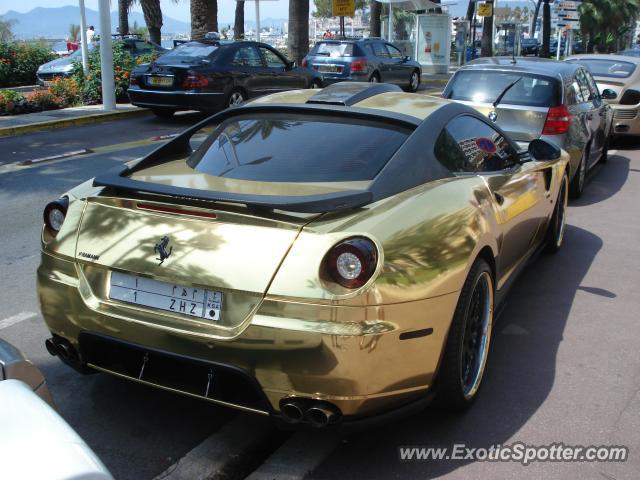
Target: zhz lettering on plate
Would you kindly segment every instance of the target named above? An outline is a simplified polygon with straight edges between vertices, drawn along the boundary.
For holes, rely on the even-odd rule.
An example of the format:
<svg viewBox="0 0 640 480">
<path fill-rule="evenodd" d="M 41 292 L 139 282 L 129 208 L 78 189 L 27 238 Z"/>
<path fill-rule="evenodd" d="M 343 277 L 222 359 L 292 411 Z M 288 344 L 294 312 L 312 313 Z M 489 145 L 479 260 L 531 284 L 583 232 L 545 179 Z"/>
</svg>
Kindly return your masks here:
<svg viewBox="0 0 640 480">
<path fill-rule="evenodd" d="M 220 321 L 223 294 L 220 292 L 168 283 L 118 272 L 112 272 L 111 277 L 110 299 L 187 315 L 216 321 Z"/>
</svg>

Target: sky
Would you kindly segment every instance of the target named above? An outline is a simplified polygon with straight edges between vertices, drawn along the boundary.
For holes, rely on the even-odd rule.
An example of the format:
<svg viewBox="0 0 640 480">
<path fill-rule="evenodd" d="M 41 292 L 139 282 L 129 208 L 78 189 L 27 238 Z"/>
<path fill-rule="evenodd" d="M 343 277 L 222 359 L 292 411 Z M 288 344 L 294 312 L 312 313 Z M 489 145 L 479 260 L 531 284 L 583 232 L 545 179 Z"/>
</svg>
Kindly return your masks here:
<svg viewBox="0 0 640 480">
<path fill-rule="evenodd" d="M 17 2 L 9 0 L 0 0 L 0 16 L 10 10 L 25 13 L 37 7 L 58 7 L 70 5 L 78 5 L 78 1 L 68 0 L 21 0 Z M 260 0 L 260 18 L 288 18 L 288 0 Z M 169 17 L 188 22 L 190 21 L 189 0 L 179 0 L 177 4 L 172 0 L 160 0 L 163 13 Z M 218 0 L 218 19 L 233 21 L 236 1 L 232 0 Z M 247 1 L 245 5 L 245 20 L 255 20 L 255 8 L 253 2 Z M 85 0 L 85 7 L 98 11 L 98 0 Z M 115 10 L 117 6 L 117 0 L 111 0 L 111 9 Z M 132 10 L 141 12 L 139 5 L 135 5 Z"/>
</svg>

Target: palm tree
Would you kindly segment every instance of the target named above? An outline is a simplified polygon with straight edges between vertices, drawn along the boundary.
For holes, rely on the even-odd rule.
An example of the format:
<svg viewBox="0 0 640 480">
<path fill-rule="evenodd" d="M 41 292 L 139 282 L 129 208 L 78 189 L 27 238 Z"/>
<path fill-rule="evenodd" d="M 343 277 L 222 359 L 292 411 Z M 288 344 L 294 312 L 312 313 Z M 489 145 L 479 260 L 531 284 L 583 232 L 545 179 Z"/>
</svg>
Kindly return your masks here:
<svg viewBox="0 0 640 480">
<path fill-rule="evenodd" d="M 240 40 L 244 38 L 244 7 L 245 1 L 241 0 L 236 2 L 235 14 L 234 27 L 234 40 Z"/>
<path fill-rule="evenodd" d="M 204 37 L 207 32 L 218 31 L 217 10 L 217 0 L 190 0 L 191 20 L 191 39 L 200 39 Z"/>
<path fill-rule="evenodd" d="M 129 31 L 128 16 L 130 8 L 134 0 L 118 0 L 118 12 L 119 26 L 118 30 L 121 35 L 128 35 Z"/>
<path fill-rule="evenodd" d="M 484 57 L 488 57 L 493 55 L 492 35 L 493 29 L 494 12 L 494 8 L 492 8 L 492 12 L 491 15 L 484 17 L 483 22 L 483 28 L 481 44 L 481 55 Z M 495 5 L 491 2 L 492 7 Z"/>
<path fill-rule="evenodd" d="M 550 55 L 550 40 L 551 18 L 550 7 L 549 0 L 543 0 L 543 22 L 542 27 L 543 31 L 542 44 L 541 51 L 539 55 L 541 57 L 548 58 Z"/>
<path fill-rule="evenodd" d="M 579 6 L 582 35 L 586 42 L 587 51 L 592 52 L 595 46 L 602 53 L 620 49 L 622 39 L 632 31 L 635 25 L 635 21 L 640 11 L 640 5 L 638 0 L 586 0 Z"/>
<path fill-rule="evenodd" d="M 74 24 L 70 24 L 69 29 L 69 41 L 72 42 L 78 42 L 79 37 L 80 33 L 80 25 Z"/>
<path fill-rule="evenodd" d="M 381 3 L 376 0 L 370 0 L 370 37 L 381 37 L 381 23 L 380 19 L 381 15 Z"/>
<path fill-rule="evenodd" d="M 141 7 L 143 11 L 144 18 L 149 32 L 149 39 L 153 42 L 159 45 L 161 42 L 161 28 L 163 24 L 161 7 L 160 6 L 160 0 L 140 0 Z"/>
<path fill-rule="evenodd" d="M 288 43 L 288 50 L 290 58 L 300 65 L 302 60 L 309 50 L 309 2 L 305 0 L 289 0 Z"/>
</svg>

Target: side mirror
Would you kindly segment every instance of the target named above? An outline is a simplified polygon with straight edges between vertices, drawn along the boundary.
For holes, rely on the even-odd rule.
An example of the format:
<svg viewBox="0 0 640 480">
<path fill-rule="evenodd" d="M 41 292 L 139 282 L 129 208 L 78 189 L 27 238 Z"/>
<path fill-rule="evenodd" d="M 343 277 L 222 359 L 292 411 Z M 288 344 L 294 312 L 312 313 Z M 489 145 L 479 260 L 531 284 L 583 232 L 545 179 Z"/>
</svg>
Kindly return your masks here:
<svg viewBox="0 0 640 480">
<path fill-rule="evenodd" d="M 533 139 L 529 144 L 528 148 L 528 152 L 530 156 L 533 160 L 541 161 L 558 160 L 561 156 L 561 150 L 555 145 L 551 143 L 541 139 Z"/>
<path fill-rule="evenodd" d="M 291 61 L 286 64 L 286 68 L 287 70 L 291 70 L 295 68 L 296 68 L 297 65 L 295 61 Z"/>
<path fill-rule="evenodd" d="M 409 56 L 404 56 L 403 59 L 404 62 L 407 62 L 411 60 L 411 57 Z"/>
<path fill-rule="evenodd" d="M 617 94 L 614 90 L 610 89 L 604 89 L 601 94 L 601 97 L 606 100 L 612 100 L 617 98 Z"/>
</svg>

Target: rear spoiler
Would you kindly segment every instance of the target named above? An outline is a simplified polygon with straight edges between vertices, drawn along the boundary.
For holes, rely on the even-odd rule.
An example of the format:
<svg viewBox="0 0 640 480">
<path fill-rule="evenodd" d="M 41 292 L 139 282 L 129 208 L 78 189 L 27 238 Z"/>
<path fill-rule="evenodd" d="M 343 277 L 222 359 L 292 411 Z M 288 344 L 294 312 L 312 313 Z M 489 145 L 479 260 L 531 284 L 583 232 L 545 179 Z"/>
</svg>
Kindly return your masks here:
<svg viewBox="0 0 640 480">
<path fill-rule="evenodd" d="M 113 188 L 119 191 L 149 193 L 153 194 L 166 195 L 183 199 L 238 203 L 250 206 L 271 209 L 278 209 L 292 212 L 309 213 L 320 213 L 357 208 L 364 206 L 372 202 L 372 193 L 364 190 L 355 190 L 335 192 L 317 195 L 294 196 L 251 195 L 228 192 L 211 191 L 189 188 L 185 188 L 148 182 L 133 180 L 127 176 L 132 171 L 127 167 L 120 167 L 94 179 L 93 185 Z"/>
<path fill-rule="evenodd" d="M 294 196 L 251 195 L 228 192 L 210 191 L 159 184 L 131 179 L 129 176 L 136 171 L 165 162 L 171 156 L 191 154 L 190 138 L 198 131 L 208 126 L 220 124 L 229 117 L 251 113 L 277 113 L 288 112 L 300 115 L 337 116 L 365 120 L 377 120 L 413 130 L 420 124 L 420 120 L 409 115 L 343 106 L 316 104 L 249 104 L 239 107 L 229 108 L 198 123 L 167 143 L 159 147 L 130 167 L 118 167 L 95 178 L 93 182 L 94 186 L 110 187 L 119 191 L 158 194 L 187 199 L 236 203 L 263 208 L 305 213 L 325 213 L 362 207 L 373 202 L 373 193 L 369 190 L 349 190 L 316 195 Z"/>
</svg>

